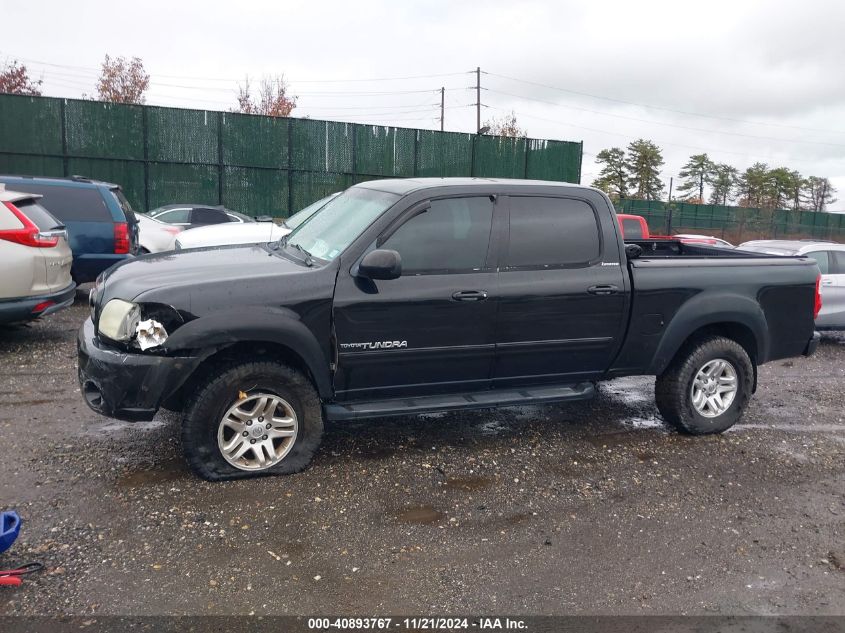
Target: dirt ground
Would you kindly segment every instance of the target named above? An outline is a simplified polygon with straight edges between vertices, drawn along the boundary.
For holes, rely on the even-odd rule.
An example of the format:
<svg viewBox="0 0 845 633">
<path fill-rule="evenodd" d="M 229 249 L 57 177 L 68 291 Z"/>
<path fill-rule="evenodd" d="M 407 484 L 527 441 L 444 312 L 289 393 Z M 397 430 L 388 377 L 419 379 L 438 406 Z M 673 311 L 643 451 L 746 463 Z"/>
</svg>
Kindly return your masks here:
<svg viewBox="0 0 845 633">
<path fill-rule="evenodd" d="M 211 484 L 192 476 L 180 456 L 177 415 L 161 414 L 152 423 L 128 424 L 97 416 L 82 403 L 76 379 L 75 335 L 87 311 L 83 303 L 32 325 L 0 331 L 0 508 L 16 508 L 25 520 L 19 541 L 0 558 L 0 568 L 34 559 L 48 567 L 19 588 L 0 588 L 0 614 L 419 614 L 479 613 L 546 614 L 845 614 L 845 336 L 826 335 L 816 355 L 762 366 L 758 390 L 742 425 L 721 436 L 689 438 L 664 428 L 653 403 L 653 378 L 620 379 L 603 385 L 598 399 L 585 403 L 331 424 L 311 468 L 296 476 Z"/>
</svg>

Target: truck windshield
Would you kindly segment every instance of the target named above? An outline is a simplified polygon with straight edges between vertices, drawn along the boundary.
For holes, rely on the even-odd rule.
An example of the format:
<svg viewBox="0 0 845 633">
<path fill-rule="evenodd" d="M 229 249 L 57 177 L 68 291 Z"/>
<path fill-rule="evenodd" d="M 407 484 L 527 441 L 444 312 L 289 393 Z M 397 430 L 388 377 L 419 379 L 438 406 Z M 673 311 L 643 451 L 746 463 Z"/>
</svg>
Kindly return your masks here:
<svg viewBox="0 0 845 633">
<path fill-rule="evenodd" d="M 315 215 L 308 221 L 303 223 L 288 236 L 286 243 L 290 246 L 297 247 L 313 257 L 330 261 L 337 257 L 353 241 L 379 216 L 399 199 L 399 195 L 363 188 L 351 188 L 330 201 Z"/>
</svg>

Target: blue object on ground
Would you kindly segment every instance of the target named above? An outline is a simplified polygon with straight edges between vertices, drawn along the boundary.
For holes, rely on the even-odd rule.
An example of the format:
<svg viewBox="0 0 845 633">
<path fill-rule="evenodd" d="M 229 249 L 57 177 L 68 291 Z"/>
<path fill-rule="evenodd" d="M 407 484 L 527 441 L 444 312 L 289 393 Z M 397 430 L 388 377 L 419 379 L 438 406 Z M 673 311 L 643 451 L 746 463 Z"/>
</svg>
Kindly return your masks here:
<svg viewBox="0 0 845 633">
<path fill-rule="evenodd" d="M 4 511 L 0 516 L 0 554 L 10 548 L 18 536 L 21 524 L 21 520 L 18 514 L 14 511 Z"/>
</svg>

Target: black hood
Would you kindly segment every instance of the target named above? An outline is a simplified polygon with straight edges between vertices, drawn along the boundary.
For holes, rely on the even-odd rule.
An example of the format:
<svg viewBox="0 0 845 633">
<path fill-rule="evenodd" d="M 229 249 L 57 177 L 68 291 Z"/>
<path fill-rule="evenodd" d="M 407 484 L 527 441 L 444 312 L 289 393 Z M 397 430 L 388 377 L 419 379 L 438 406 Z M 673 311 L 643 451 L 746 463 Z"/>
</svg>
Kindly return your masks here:
<svg viewBox="0 0 845 633">
<path fill-rule="evenodd" d="M 304 264 L 285 257 L 265 245 L 248 245 L 184 250 L 144 256 L 125 262 L 110 269 L 100 282 L 95 300 L 98 307 L 114 297 L 130 301 L 163 303 L 190 314 L 200 315 L 221 307 L 276 304 L 283 305 L 291 301 L 315 299 L 331 288 L 326 282 L 333 284 L 334 272 L 326 269 L 334 266 L 309 268 Z"/>
</svg>

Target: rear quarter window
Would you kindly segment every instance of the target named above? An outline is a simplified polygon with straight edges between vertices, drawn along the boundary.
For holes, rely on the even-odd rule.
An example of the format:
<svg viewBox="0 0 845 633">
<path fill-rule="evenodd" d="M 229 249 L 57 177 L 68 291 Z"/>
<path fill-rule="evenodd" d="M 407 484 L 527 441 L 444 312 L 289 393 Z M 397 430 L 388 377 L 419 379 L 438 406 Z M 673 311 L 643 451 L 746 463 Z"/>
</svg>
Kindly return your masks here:
<svg viewBox="0 0 845 633">
<path fill-rule="evenodd" d="M 39 204 L 64 223 L 78 221 L 114 222 L 101 193 L 95 188 L 68 187 L 49 185 L 14 184 L 16 190 L 43 195 L 39 200 Z"/>
<path fill-rule="evenodd" d="M 586 265 L 600 256 L 599 226 L 593 208 L 583 200 L 545 197 L 510 197 L 510 234 L 506 264 L 508 268 L 580 266 Z"/>
<path fill-rule="evenodd" d="M 111 189 L 110 194 L 115 198 L 123 213 L 128 223 L 137 223 L 137 219 L 135 215 L 134 210 L 128 200 L 124 195 L 120 188 L 116 189 Z"/>
</svg>

